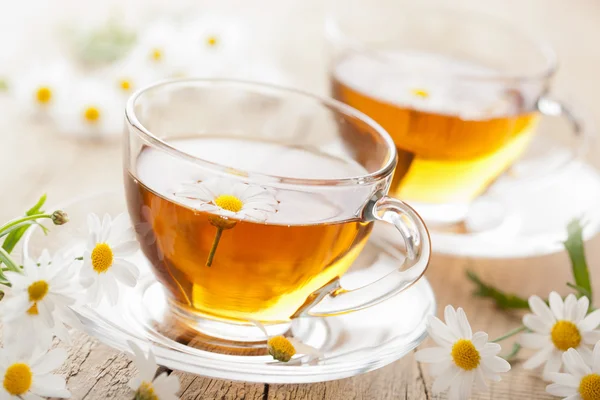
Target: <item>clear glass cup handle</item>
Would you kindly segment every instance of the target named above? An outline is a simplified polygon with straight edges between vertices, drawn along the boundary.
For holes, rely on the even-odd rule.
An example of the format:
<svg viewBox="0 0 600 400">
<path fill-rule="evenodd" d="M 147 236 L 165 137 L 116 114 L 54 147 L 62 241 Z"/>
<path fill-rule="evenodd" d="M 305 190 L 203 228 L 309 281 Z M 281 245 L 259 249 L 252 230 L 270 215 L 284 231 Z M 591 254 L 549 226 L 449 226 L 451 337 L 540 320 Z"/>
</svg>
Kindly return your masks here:
<svg viewBox="0 0 600 400">
<path fill-rule="evenodd" d="M 393 271 L 373 282 L 357 289 L 347 290 L 341 286 L 339 278 L 334 280 L 314 293 L 293 317 L 314 316 L 328 316 L 346 313 L 366 308 L 386 300 L 411 286 L 422 276 L 427 268 L 431 253 L 431 246 L 429 234 L 422 219 L 410 206 L 399 200 L 384 195 L 368 203 L 364 210 L 364 219 L 383 221 L 394 225 L 404 240 L 406 251 L 406 261 Z"/>
<path fill-rule="evenodd" d="M 541 114 L 549 116 L 565 118 L 570 124 L 574 135 L 577 139 L 572 160 L 581 158 L 589 151 L 591 142 L 594 137 L 594 130 L 590 125 L 590 118 L 579 115 L 574 111 L 574 107 L 562 101 L 549 97 L 541 97 L 537 103 L 537 108 Z"/>
</svg>

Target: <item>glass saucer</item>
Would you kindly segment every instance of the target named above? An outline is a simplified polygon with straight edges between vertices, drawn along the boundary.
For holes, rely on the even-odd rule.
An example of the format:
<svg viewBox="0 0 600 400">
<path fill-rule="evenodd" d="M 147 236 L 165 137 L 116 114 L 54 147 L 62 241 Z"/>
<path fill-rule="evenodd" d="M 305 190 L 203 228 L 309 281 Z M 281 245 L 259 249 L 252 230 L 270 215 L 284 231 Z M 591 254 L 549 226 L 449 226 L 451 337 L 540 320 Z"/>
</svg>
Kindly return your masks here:
<svg viewBox="0 0 600 400">
<path fill-rule="evenodd" d="M 304 343 L 318 348 L 323 356 L 316 358 L 305 355 L 296 355 L 287 363 L 278 362 L 268 355 L 265 341 L 256 327 L 250 335 L 258 339 L 242 342 L 228 341 L 204 334 L 191 328 L 172 312 L 162 288 L 151 274 L 147 260 L 140 252 L 130 259 L 141 269 L 141 277 L 135 288 L 122 287 L 118 305 L 114 307 L 102 302 L 98 307 L 80 307 L 74 310 L 80 316 L 86 333 L 119 350 L 128 350 L 127 340 L 151 346 L 160 364 L 170 368 L 210 377 L 255 382 L 280 383 L 304 383 L 325 381 L 349 377 L 377 369 L 401 358 L 421 343 L 426 336 L 426 319 L 435 313 L 435 299 L 429 283 L 423 278 L 408 290 L 376 306 L 349 314 L 324 318 L 301 318 L 294 320 L 285 333 Z M 70 251 L 79 255 L 84 244 L 86 216 L 89 212 L 116 214 L 124 211 L 123 195 L 119 193 L 106 193 L 81 199 L 63 207 L 72 220 L 66 225 L 52 229 L 47 237 L 38 229 L 31 229 L 24 238 L 23 256 L 37 257 L 42 249 Z M 394 245 L 383 240 L 380 224 L 376 224 L 374 233 L 351 269 L 342 279 L 342 284 L 349 289 L 381 277 L 384 273 L 401 265 L 403 258 Z"/>
<path fill-rule="evenodd" d="M 429 226 L 433 252 L 468 257 L 503 258 L 534 257 L 558 252 L 564 249 L 563 243 L 567 236 L 567 224 L 578 217 L 584 225 L 583 236 L 587 241 L 600 231 L 600 211 L 597 206 L 600 202 L 600 176 L 597 170 L 581 161 L 574 161 L 561 171 L 544 178 L 537 179 L 534 185 L 521 185 L 515 187 L 505 179 L 498 180 L 485 195 L 477 199 L 470 205 L 465 220 L 459 224 L 448 228 Z"/>
</svg>

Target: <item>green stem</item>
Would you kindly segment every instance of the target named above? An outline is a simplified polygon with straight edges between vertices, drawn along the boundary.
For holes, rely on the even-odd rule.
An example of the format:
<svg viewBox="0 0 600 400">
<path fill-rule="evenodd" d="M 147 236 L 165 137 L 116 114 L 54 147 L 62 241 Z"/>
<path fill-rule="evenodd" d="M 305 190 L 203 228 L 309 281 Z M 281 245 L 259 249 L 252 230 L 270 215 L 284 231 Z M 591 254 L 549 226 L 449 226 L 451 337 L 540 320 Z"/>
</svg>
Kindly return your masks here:
<svg viewBox="0 0 600 400">
<path fill-rule="evenodd" d="M 517 355 L 520 351 L 522 347 L 519 343 L 515 343 L 510 353 L 509 353 L 505 356 L 500 356 L 503 358 L 507 361 L 512 361 Z"/>
<path fill-rule="evenodd" d="M 21 273 L 21 271 L 16 263 L 10 256 L 8 252 L 4 249 L 0 247 L 0 261 L 5 264 L 8 269 L 12 271 Z M 2 277 L 4 278 L 3 274 Z"/>
<path fill-rule="evenodd" d="M 46 218 L 51 219 L 53 215 L 49 214 L 37 214 L 33 215 L 30 215 L 19 218 L 11 221 L 0 227 L 0 234 L 1 234 L 5 231 L 15 226 L 24 222 L 38 220 L 36 219 Z"/>
<path fill-rule="evenodd" d="M 217 227 L 217 230 L 215 238 L 206 263 L 206 266 L 209 267 L 211 266 L 214 258 L 215 253 L 221 237 L 223 230 L 221 227 Z"/>
<path fill-rule="evenodd" d="M 515 335 L 524 331 L 527 329 L 525 326 L 521 326 L 519 327 L 514 329 L 508 332 L 504 335 L 497 338 L 491 341 L 492 342 L 496 343 L 504 340 Z"/>
</svg>

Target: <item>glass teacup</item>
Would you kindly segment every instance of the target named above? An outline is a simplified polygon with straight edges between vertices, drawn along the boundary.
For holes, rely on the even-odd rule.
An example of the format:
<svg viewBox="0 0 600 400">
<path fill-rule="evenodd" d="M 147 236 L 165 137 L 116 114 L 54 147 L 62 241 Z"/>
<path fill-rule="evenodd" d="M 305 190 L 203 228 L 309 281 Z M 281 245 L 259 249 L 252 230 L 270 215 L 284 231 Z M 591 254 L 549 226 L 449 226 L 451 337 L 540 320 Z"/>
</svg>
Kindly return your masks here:
<svg viewBox="0 0 600 400">
<path fill-rule="evenodd" d="M 588 146 L 580 124 L 562 104 L 547 97 L 556 68 L 556 55 L 546 43 L 524 33 L 520 28 L 484 15 L 463 11 L 412 6 L 400 1 L 376 0 L 371 2 L 331 0 L 326 29 L 331 52 L 330 75 L 333 97 L 367 114 L 380 124 L 394 139 L 399 159 L 390 193 L 410 202 L 429 224 L 458 222 L 465 218 L 471 204 L 523 155 L 534 137 L 540 115 L 562 115 L 572 122 L 575 135 L 573 147 L 584 149 Z M 570 160 L 566 159 L 556 165 L 546 163 L 535 172 L 549 175 L 561 170 Z M 491 224 L 480 222 L 483 227 Z"/>
<path fill-rule="evenodd" d="M 264 324 L 277 324 L 302 316 L 328 316 L 362 309 L 391 297 L 410 286 L 423 275 L 430 257 L 430 244 L 427 230 L 420 217 L 408 205 L 387 195 L 396 162 L 396 149 L 390 136 L 369 117 L 343 103 L 294 90 L 253 83 L 222 80 L 174 80 L 153 85 L 134 94 L 127 103 L 124 164 L 127 204 L 144 254 L 150 262 L 157 278 L 165 288 L 175 312 L 196 321 L 211 320 L 231 325 L 258 321 Z M 346 291 L 340 284 L 340 277 L 347 271 L 367 241 L 375 221 L 384 221 L 395 226 L 403 240 L 406 259 L 396 270 L 361 288 Z"/>
</svg>

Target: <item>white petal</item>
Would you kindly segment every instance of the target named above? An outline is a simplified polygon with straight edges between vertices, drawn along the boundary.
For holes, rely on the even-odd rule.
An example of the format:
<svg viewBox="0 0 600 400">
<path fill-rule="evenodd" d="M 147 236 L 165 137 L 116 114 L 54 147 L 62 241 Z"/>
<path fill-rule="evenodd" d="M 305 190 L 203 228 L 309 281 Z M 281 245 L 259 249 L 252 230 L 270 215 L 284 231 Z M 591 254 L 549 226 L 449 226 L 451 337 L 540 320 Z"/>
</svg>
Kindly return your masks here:
<svg viewBox="0 0 600 400">
<path fill-rule="evenodd" d="M 572 375 L 578 379 L 592 372 L 590 369 L 585 363 L 585 362 L 581 356 L 576 350 L 572 348 L 563 353 L 562 358 L 565 365 L 565 369 Z"/>
<path fill-rule="evenodd" d="M 594 331 L 581 332 L 582 338 L 584 343 L 589 345 L 593 345 L 600 341 L 600 331 L 598 330 L 592 330 Z"/>
<path fill-rule="evenodd" d="M 523 323 L 526 327 L 535 332 L 542 334 L 550 334 L 551 329 L 553 325 L 551 322 L 544 321 L 541 317 L 532 314 L 528 314 L 523 317 Z"/>
<path fill-rule="evenodd" d="M 550 374 L 556 373 L 560 370 L 562 363 L 562 356 L 558 351 L 554 351 L 550 356 L 544 367 L 542 375 L 544 380 L 550 380 Z"/>
<path fill-rule="evenodd" d="M 498 354 L 501 350 L 501 348 L 500 344 L 496 343 L 487 343 L 479 350 L 481 357 L 485 357 L 494 356 Z"/>
<path fill-rule="evenodd" d="M 475 380 L 474 378 L 476 390 L 480 392 L 487 391 L 488 387 L 487 383 L 486 383 L 484 374 L 482 369 L 478 367 L 475 371 Z"/>
<path fill-rule="evenodd" d="M 444 310 L 444 321 L 448 328 L 457 335 L 460 335 L 460 327 L 458 321 L 458 320 L 455 309 L 451 305 L 447 305 Z"/>
<path fill-rule="evenodd" d="M 600 343 L 596 343 L 593 350 L 592 361 L 592 370 L 596 373 L 600 373 Z"/>
<path fill-rule="evenodd" d="M 554 349 L 553 345 L 550 345 L 543 348 L 537 352 L 523 364 L 523 368 L 527 370 L 529 369 L 533 369 L 538 367 L 548 360 L 550 356 Z"/>
<path fill-rule="evenodd" d="M 519 336 L 518 340 L 519 344 L 525 348 L 532 349 L 539 349 L 547 346 L 552 344 L 550 341 L 549 336 L 536 333 L 524 333 Z"/>
<path fill-rule="evenodd" d="M 431 363 L 437 363 L 445 361 L 451 358 L 451 354 L 447 349 L 439 347 L 434 347 L 432 348 L 428 348 L 420 350 L 415 353 L 415 359 L 420 362 Z"/>
<path fill-rule="evenodd" d="M 22 394 L 22 399 L 25 400 L 44 400 L 44 398 L 35 394 L 31 392 L 28 392 L 23 395 Z M 9 396 L 5 399 L 18 400 L 20 399 L 17 397 Z"/>
<path fill-rule="evenodd" d="M 67 354 L 66 350 L 61 348 L 57 348 L 49 351 L 49 352 L 41 357 L 31 365 L 32 372 L 38 375 L 42 375 L 47 374 L 54 370 L 58 368 L 65 362 L 67 358 Z"/>
<path fill-rule="evenodd" d="M 551 384 L 546 387 L 546 391 L 550 394 L 552 395 L 561 397 L 570 396 L 579 392 L 574 388 L 558 384 Z"/>
<path fill-rule="evenodd" d="M 593 361 L 593 355 L 592 351 L 588 347 L 584 345 L 581 345 L 576 349 L 584 361 L 586 365 L 587 365 L 591 366 Z"/>
<path fill-rule="evenodd" d="M 511 368 L 510 364 L 502 358 L 497 356 L 489 357 L 482 358 L 481 362 L 491 371 L 495 373 L 501 373 L 508 372 Z"/>
<path fill-rule="evenodd" d="M 545 322 L 551 324 L 555 324 L 556 320 L 553 313 L 543 300 L 538 296 L 531 296 L 528 301 L 530 307 L 534 314 L 538 316 Z"/>
<path fill-rule="evenodd" d="M 586 316 L 589 309 L 589 299 L 584 296 L 577 300 L 576 312 L 575 317 L 573 321 L 576 325 L 577 324 Z"/>
<path fill-rule="evenodd" d="M 484 346 L 485 346 L 488 341 L 488 334 L 484 332 L 480 331 L 474 333 L 472 338 L 472 342 L 476 349 L 478 349 L 478 350 Z"/>
<path fill-rule="evenodd" d="M 568 386 L 574 388 L 578 388 L 581 382 L 572 375 L 567 373 L 550 373 L 549 376 L 550 380 L 555 383 L 565 386 Z"/>
<path fill-rule="evenodd" d="M 179 380 L 176 376 L 172 375 L 168 375 L 164 372 L 153 381 L 153 386 L 159 399 L 161 400 L 174 395 L 180 390 L 180 384 Z"/>
<path fill-rule="evenodd" d="M 448 394 L 448 400 L 460 400 L 469 399 L 471 394 L 472 387 L 473 385 L 474 375 L 473 371 L 464 371 L 457 377 L 456 382 L 452 385 Z"/>
<path fill-rule="evenodd" d="M 128 256 L 134 254 L 138 249 L 139 251 L 139 245 L 137 241 L 125 241 L 127 242 L 123 242 L 116 246 L 112 248 L 112 249 L 114 256 L 119 257 L 123 257 Z"/>
<path fill-rule="evenodd" d="M 431 364 L 430 368 L 430 372 L 433 377 L 436 377 L 442 374 L 451 368 L 455 367 L 455 365 L 452 359 L 448 359 L 448 360 L 440 362 L 433 364 Z"/>
<path fill-rule="evenodd" d="M 13 289 L 14 290 L 27 288 L 30 283 L 31 283 L 31 279 L 24 275 L 20 273 L 12 271 L 6 271 L 4 274 L 5 276 L 12 285 Z"/>
<path fill-rule="evenodd" d="M 136 377 L 131 378 L 128 383 L 128 385 L 133 391 L 137 391 L 143 381 L 141 378 L 136 376 Z"/>
<path fill-rule="evenodd" d="M 564 318 L 564 304 L 562 299 L 558 293 L 554 291 L 550 293 L 549 298 L 550 309 L 551 309 L 554 315 L 557 320 L 563 320 Z"/>
<path fill-rule="evenodd" d="M 66 383 L 64 378 L 60 376 L 56 375 L 49 375 L 40 375 L 34 376 L 31 389 L 32 392 L 38 395 L 46 397 L 70 397 L 70 392 L 66 388 Z"/>
<path fill-rule="evenodd" d="M 438 394 L 446 390 L 453 382 L 459 374 L 461 370 L 457 366 L 452 365 L 450 369 L 439 375 L 434 381 L 432 387 L 432 391 L 434 394 Z"/>
<path fill-rule="evenodd" d="M 136 286 L 137 282 L 137 279 L 135 275 L 131 273 L 130 269 L 125 266 L 121 263 L 116 262 L 112 265 L 111 270 L 117 280 L 127 286 L 132 287 Z"/>
<path fill-rule="evenodd" d="M 600 309 L 597 309 L 588 315 L 578 324 L 577 325 L 580 330 L 585 332 L 586 331 L 590 331 L 596 329 L 600 323 Z"/>
<path fill-rule="evenodd" d="M 453 346 L 451 345 L 460 338 L 455 334 L 440 320 L 434 316 L 429 316 L 427 329 L 429 334 L 433 340 L 441 346 Z"/>
<path fill-rule="evenodd" d="M 469 323 L 465 313 L 463 309 L 462 308 L 458 308 L 457 313 L 457 317 L 462 337 L 466 338 L 467 339 L 471 339 L 472 337 L 472 330 Z"/>
<path fill-rule="evenodd" d="M 94 213 L 90 213 L 87 217 L 87 223 L 89 228 L 89 232 L 92 233 L 96 233 L 96 234 L 100 231 L 101 227 L 101 225 L 99 217 Z"/>
<path fill-rule="evenodd" d="M 570 294 L 566 297 L 564 305 L 565 311 L 565 320 L 574 321 L 575 317 L 577 313 L 577 299 L 574 294 Z"/>
</svg>

